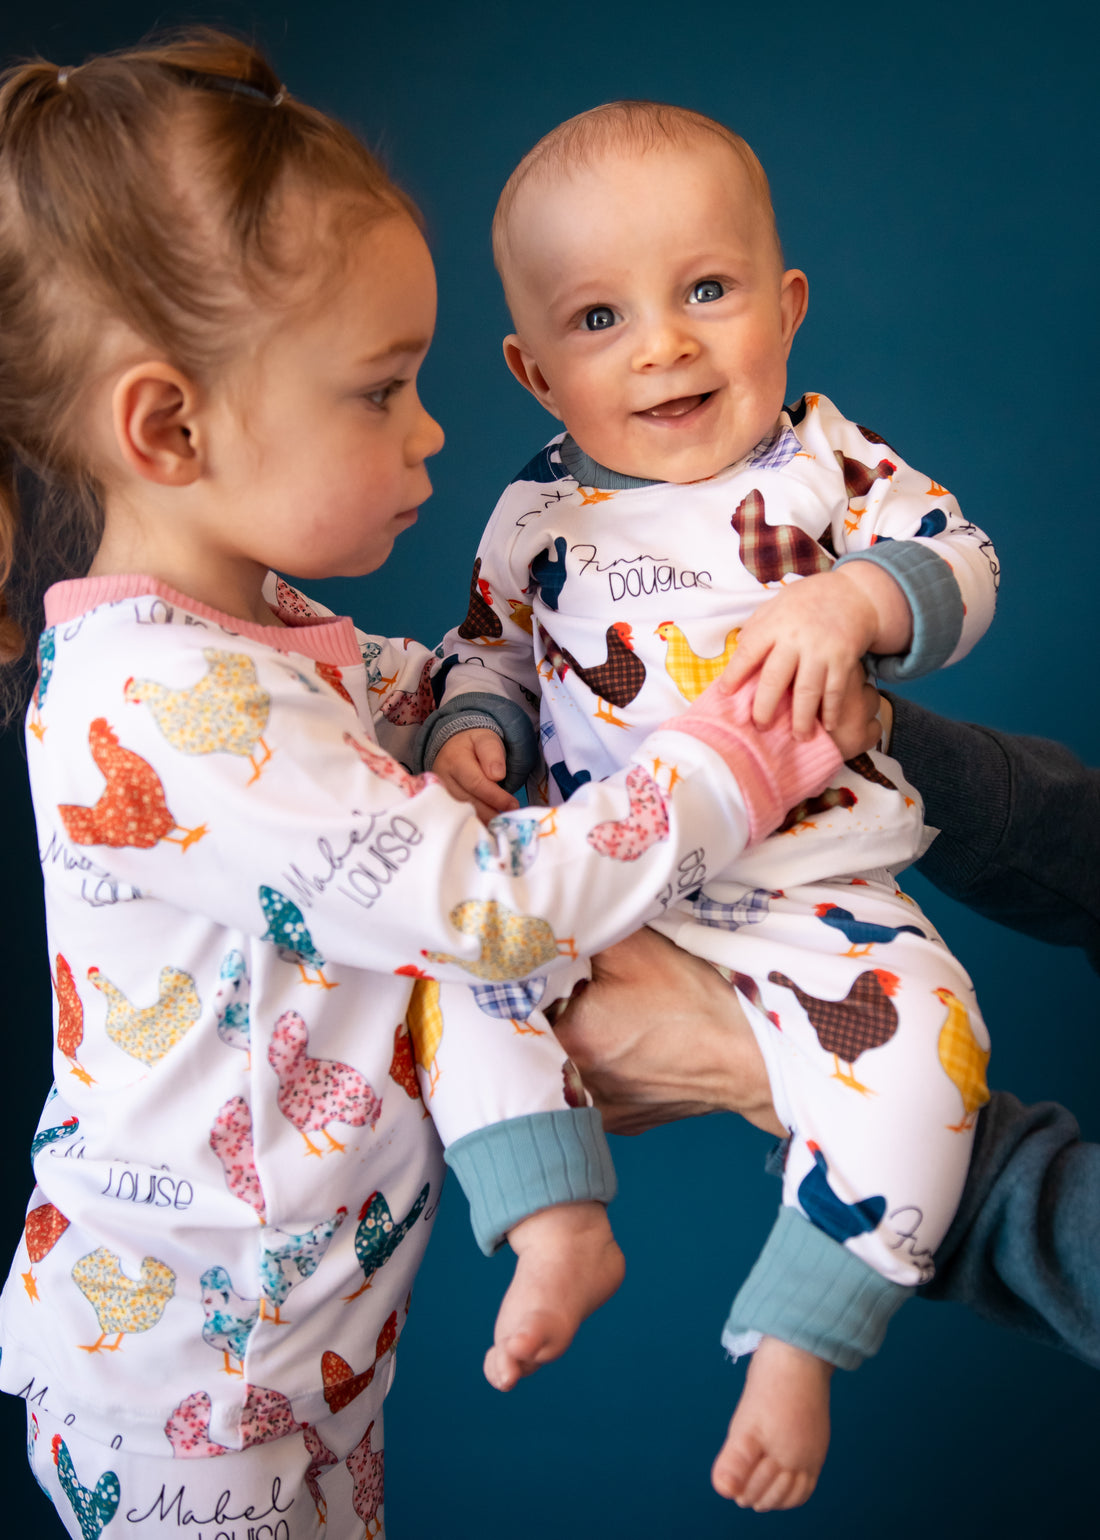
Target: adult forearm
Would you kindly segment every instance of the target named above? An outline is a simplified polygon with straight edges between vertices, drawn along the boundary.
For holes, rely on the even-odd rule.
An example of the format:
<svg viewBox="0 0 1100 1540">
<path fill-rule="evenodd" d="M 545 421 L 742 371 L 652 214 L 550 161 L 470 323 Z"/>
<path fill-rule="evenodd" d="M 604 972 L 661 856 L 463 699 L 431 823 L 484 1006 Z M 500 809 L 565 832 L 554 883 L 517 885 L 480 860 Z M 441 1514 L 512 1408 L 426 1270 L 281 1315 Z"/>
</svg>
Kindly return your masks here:
<svg viewBox="0 0 1100 1540">
<path fill-rule="evenodd" d="M 1084 766 L 1065 746 L 1043 739 L 1004 734 L 982 727 L 950 721 L 899 697 L 891 697 L 894 715 L 890 749 L 924 798 L 927 822 L 941 832 L 916 868 L 941 890 L 1000 923 L 1055 944 L 1080 946 L 1100 972 L 1100 771 Z"/>
</svg>

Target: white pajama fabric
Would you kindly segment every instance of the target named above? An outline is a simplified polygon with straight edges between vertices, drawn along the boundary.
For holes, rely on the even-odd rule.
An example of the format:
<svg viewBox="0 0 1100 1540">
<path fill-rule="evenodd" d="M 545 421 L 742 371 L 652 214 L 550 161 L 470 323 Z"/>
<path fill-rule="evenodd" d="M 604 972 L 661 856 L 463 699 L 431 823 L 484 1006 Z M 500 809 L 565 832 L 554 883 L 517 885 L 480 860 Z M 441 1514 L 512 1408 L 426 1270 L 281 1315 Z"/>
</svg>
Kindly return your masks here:
<svg viewBox="0 0 1100 1540">
<path fill-rule="evenodd" d="M 706 847 L 724 862 L 745 844 L 750 817 L 722 756 L 682 732 L 657 735 L 658 752 L 681 767 L 662 836 L 629 868 L 593 849 L 587 834 L 626 811 L 624 783 L 595 787 L 543 832 L 504 818 L 493 837 L 431 777 L 414 777 L 398 762 L 430 707 L 434 655 L 416 643 L 365 637 L 280 583 L 270 596 L 287 628 L 241 624 L 143 577 L 62 583 L 50 592 L 27 743 L 44 875 L 55 1004 L 55 1080 L 33 1147 L 36 1187 L 0 1306 L 0 1387 L 66 1428 L 80 1481 L 92 1490 L 106 1467 L 86 1454 L 92 1444 L 132 1469 L 146 1458 L 193 1470 L 211 1491 L 229 1470 L 267 1469 L 307 1437 L 326 1443 L 345 1407 L 378 1426 L 412 1285 L 440 1196 L 443 1144 L 530 1123 L 543 1115 L 587 1117 L 554 1039 L 519 1033 L 497 1013 L 444 1024 L 438 1010 L 439 980 L 493 984 L 553 968 L 576 944 L 607 945 L 653 915 L 687 853 Z M 540 831 L 517 873 L 510 853 Z"/>
<path fill-rule="evenodd" d="M 496 694 L 527 710 L 538 730 L 548 770 L 531 795 L 554 803 L 616 771 L 653 726 L 674 717 L 718 673 L 735 648 L 738 628 L 787 585 L 887 539 L 925 547 L 946 563 L 962 623 L 950 662 L 969 651 L 991 620 L 998 572 L 991 544 L 939 483 L 915 471 L 875 434 L 845 419 L 823 395 L 783 412 L 774 433 L 743 461 L 695 485 L 581 486 L 562 461 L 560 434 L 505 489 L 479 546 L 467 619 L 444 640 L 450 667 L 443 705 Z M 961 1192 L 969 1158 L 975 1099 L 984 1096 L 985 1035 L 969 979 L 892 877 L 927 847 L 920 799 L 895 762 L 876 752 L 840 768 L 823 794 L 794 809 L 784 827 L 721 869 L 688 860 L 655 928 L 734 975 L 769 1067 L 777 1107 L 792 1133 L 782 1198 L 886 1277 L 905 1286 L 923 1281 Z"/>
</svg>

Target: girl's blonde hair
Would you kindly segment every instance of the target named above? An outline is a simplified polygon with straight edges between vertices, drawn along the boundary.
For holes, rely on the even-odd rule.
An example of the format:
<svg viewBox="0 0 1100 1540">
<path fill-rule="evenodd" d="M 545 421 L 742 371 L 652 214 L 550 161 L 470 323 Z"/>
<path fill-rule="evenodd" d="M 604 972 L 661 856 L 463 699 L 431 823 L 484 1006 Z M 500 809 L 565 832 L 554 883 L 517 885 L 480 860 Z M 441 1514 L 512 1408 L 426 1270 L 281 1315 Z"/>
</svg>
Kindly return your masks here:
<svg viewBox="0 0 1100 1540">
<path fill-rule="evenodd" d="M 0 665 L 0 719 L 13 712 L 26 685 L 25 648 L 41 627 L 41 597 L 50 582 L 85 572 L 102 534 L 102 491 L 79 427 L 82 406 L 102 364 L 103 340 L 118 323 L 163 353 L 185 373 L 200 381 L 235 351 L 246 309 L 258 300 L 274 305 L 303 267 L 302 250 L 315 238 L 316 220 L 289 231 L 279 217 L 288 191 L 328 200 L 326 236 L 389 214 L 419 215 L 371 154 L 345 127 L 287 95 L 266 59 L 248 43 L 212 29 L 193 29 L 66 70 L 38 58 L 0 74 Z"/>
</svg>

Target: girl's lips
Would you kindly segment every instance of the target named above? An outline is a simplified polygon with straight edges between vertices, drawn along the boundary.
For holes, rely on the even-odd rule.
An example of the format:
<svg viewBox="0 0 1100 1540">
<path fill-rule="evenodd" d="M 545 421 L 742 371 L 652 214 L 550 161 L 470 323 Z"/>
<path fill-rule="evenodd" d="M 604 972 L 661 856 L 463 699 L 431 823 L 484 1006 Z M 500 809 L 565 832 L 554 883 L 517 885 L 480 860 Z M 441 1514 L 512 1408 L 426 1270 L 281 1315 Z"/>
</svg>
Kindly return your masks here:
<svg viewBox="0 0 1100 1540">
<path fill-rule="evenodd" d="M 675 422 L 686 418 L 708 402 L 712 392 L 699 394 L 672 399 L 635 414 L 651 420 Z"/>
</svg>

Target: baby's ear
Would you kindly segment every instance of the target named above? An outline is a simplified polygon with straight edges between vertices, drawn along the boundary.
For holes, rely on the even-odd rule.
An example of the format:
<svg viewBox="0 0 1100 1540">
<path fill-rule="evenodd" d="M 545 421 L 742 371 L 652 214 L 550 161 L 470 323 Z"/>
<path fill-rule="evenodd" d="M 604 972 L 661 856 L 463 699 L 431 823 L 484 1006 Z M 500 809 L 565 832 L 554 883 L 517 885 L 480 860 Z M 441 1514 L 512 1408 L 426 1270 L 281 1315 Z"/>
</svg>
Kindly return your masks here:
<svg viewBox="0 0 1100 1540">
<path fill-rule="evenodd" d="M 527 349 L 518 335 L 511 334 L 503 340 L 503 350 L 506 363 L 516 379 L 526 389 L 553 415 L 561 421 L 562 415 L 554 401 L 552 391 L 533 355 Z"/>
<path fill-rule="evenodd" d="M 112 393 L 112 417 L 117 448 L 130 469 L 144 479 L 164 486 L 185 486 L 196 480 L 202 468 L 192 428 L 197 394 L 191 382 L 180 371 L 159 360 L 149 360 L 130 367 L 117 382 Z"/>
</svg>

